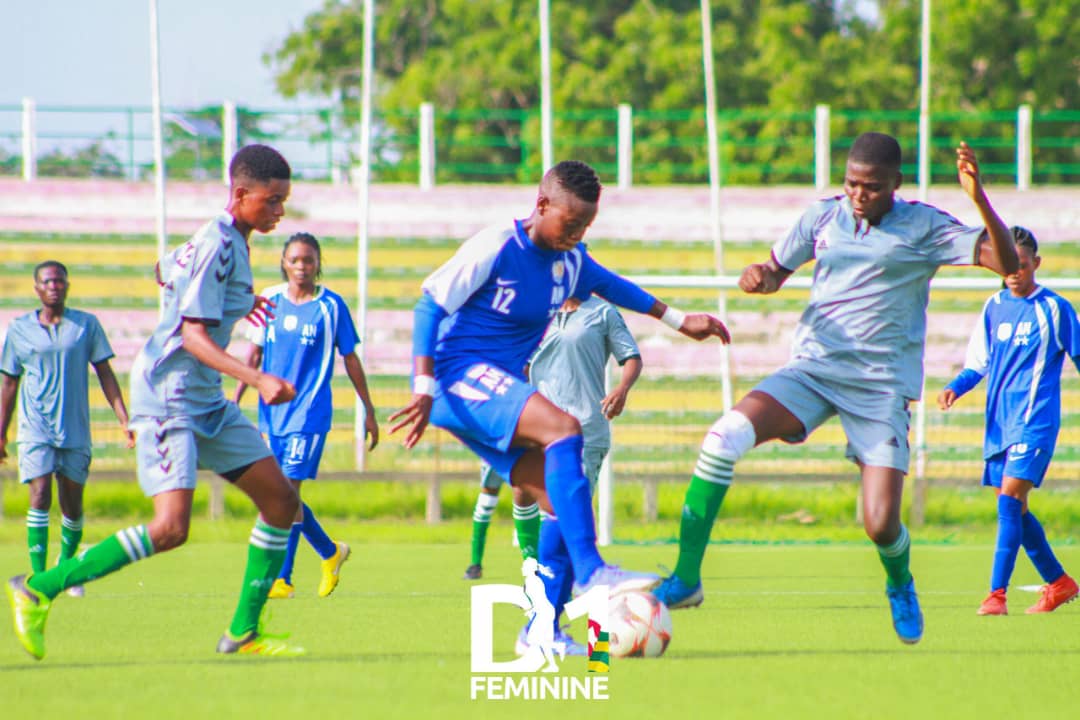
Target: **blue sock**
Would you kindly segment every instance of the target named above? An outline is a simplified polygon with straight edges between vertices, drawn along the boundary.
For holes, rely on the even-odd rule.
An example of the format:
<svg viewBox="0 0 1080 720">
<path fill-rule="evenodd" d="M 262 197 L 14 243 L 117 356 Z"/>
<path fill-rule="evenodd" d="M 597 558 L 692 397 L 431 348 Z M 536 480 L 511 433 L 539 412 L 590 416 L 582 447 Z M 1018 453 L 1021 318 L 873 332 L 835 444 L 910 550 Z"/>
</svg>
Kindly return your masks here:
<svg viewBox="0 0 1080 720">
<path fill-rule="evenodd" d="M 302 530 L 304 536 L 323 560 L 332 557 L 337 550 L 337 546 L 327 535 L 309 507 L 303 502 L 303 517 Z"/>
<path fill-rule="evenodd" d="M 553 442 L 545 448 L 545 482 L 548 496 L 555 514 L 559 519 L 559 527 L 571 559 L 574 574 L 579 581 L 585 582 L 604 562 L 596 546 L 596 536 L 589 481 L 585 476 L 582 467 L 583 439 L 581 435 L 575 435 Z"/>
<path fill-rule="evenodd" d="M 1042 578 L 1047 583 L 1051 583 L 1059 579 L 1066 572 L 1056 558 L 1046 538 L 1041 524 L 1031 511 L 1023 515 L 1023 545 L 1030 560 Z"/>
<path fill-rule="evenodd" d="M 552 577 L 547 577 L 544 573 L 540 573 L 549 602 L 553 605 L 555 612 L 555 630 L 558 631 L 560 618 L 566 603 L 569 599 L 570 589 L 574 577 L 569 554 L 561 532 L 557 518 L 544 513 L 541 522 L 538 556 L 539 563 L 551 571 Z"/>
<path fill-rule="evenodd" d="M 287 543 L 284 561 L 278 576 L 288 584 L 292 585 L 291 578 L 295 557 L 297 550 L 301 533 L 301 523 L 292 523 Z"/>
<path fill-rule="evenodd" d="M 1012 575 L 1023 534 L 1022 523 L 1022 514 L 1023 502 L 1003 494 L 998 496 L 998 531 L 991 582 L 991 590 L 1007 589 Z"/>
</svg>

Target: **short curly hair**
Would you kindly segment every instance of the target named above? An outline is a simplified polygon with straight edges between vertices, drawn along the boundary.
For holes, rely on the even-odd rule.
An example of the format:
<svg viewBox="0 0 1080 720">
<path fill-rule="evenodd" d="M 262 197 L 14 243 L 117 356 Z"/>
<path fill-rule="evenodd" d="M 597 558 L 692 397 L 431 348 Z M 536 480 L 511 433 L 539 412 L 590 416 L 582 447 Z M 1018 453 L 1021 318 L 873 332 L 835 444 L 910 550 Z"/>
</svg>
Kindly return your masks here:
<svg viewBox="0 0 1080 720">
<path fill-rule="evenodd" d="M 900 169 L 902 162 L 902 152 L 898 141 L 891 135 L 875 132 L 867 132 L 858 136 L 853 143 L 848 157 L 851 162 L 888 167 L 892 169 Z"/>
<path fill-rule="evenodd" d="M 602 187 L 593 168 L 587 164 L 579 161 L 567 160 L 560 162 L 551 168 L 549 173 L 559 184 L 563 188 L 581 200 L 592 203 L 597 202 L 600 196 Z"/>
<path fill-rule="evenodd" d="M 241 148 L 233 157 L 229 166 L 230 180 L 234 182 L 240 179 L 247 179 L 263 183 L 273 180 L 291 180 L 291 168 L 283 156 L 276 150 L 266 145 L 253 144 Z"/>
<path fill-rule="evenodd" d="M 1028 229 L 1021 226 L 1013 226 L 1010 229 L 1014 237 L 1015 243 L 1017 247 L 1025 247 L 1029 249 L 1034 256 L 1038 256 L 1038 243 L 1034 234 Z"/>
</svg>

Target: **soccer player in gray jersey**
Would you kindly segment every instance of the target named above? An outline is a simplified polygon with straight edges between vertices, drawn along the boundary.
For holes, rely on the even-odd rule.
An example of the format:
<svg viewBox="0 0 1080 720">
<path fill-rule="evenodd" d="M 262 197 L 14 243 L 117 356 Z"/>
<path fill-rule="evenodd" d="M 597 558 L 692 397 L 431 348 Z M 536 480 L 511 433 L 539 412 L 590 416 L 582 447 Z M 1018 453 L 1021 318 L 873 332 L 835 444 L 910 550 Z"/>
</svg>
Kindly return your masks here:
<svg viewBox="0 0 1080 720">
<path fill-rule="evenodd" d="M 808 209 L 788 236 L 774 245 L 768 261 L 745 268 L 738 284 L 747 293 L 774 294 L 799 266 L 816 259 L 810 301 L 795 331 L 791 360 L 743 398 L 708 430 L 687 492 L 681 518 L 679 561 L 674 572 L 655 592 L 671 608 L 697 606 L 703 599 L 700 569 L 711 528 L 732 477 L 735 462 L 754 446 L 773 439 L 799 443 L 829 418 L 838 414 L 848 440 L 847 456 L 860 466 L 865 530 L 876 546 L 887 575 L 886 591 L 897 635 L 905 643 L 917 643 L 923 634 L 923 619 L 909 567 L 910 538 L 900 518 L 903 484 L 909 461 L 908 403 L 921 397 L 929 281 L 941 265 L 980 265 L 1002 276 L 1016 272 L 1019 262 L 1012 234 L 991 206 L 981 182 L 975 153 L 963 142 L 957 150 L 959 182 L 976 207 L 985 226 L 972 228 L 930 205 L 902 200 L 893 194 L 901 186 L 901 151 L 896 139 L 882 133 L 865 133 L 856 138 L 846 162 L 844 195 L 820 201 Z"/>
<path fill-rule="evenodd" d="M 115 355 L 96 316 L 65 306 L 70 283 L 65 265 L 50 259 L 34 268 L 34 287 L 42 307 L 14 319 L 7 330 L 0 367 L 0 463 L 6 458 L 7 432 L 14 413 L 17 393 L 19 412 L 17 440 L 20 481 L 31 489 L 26 521 L 31 570 L 36 573 L 46 569 L 53 474 L 62 514 L 60 563 L 74 556 L 83 535 L 83 496 L 91 459 L 91 444 L 87 365 L 93 365 L 103 392 L 126 435 L 129 449 L 135 445 L 132 433 L 127 429 L 128 415 L 119 385 L 109 361 Z M 81 597 L 82 585 L 68 587 L 68 594 Z"/>
<path fill-rule="evenodd" d="M 269 590 L 283 563 L 290 528 L 299 506 L 298 497 L 254 425 L 222 394 L 222 372 L 255 388 L 267 404 L 287 403 L 296 393 L 290 382 L 253 368 L 224 352 L 236 322 L 246 316 L 250 322 L 266 324 L 271 305 L 253 292 L 248 243 L 252 231 L 269 232 L 279 223 L 289 193 L 291 170 L 284 158 L 269 146 L 250 145 L 237 152 L 230 165 L 230 195 L 226 212 L 206 224 L 191 239 L 161 260 L 157 274 L 164 298 L 160 322 L 138 355 L 131 371 L 132 426 L 135 430 L 139 481 L 145 493 L 153 498 L 154 519 L 147 524 L 128 527 L 49 571 L 12 577 L 7 584 L 17 634 L 25 649 L 37 660 L 44 656 L 44 628 L 51 602 L 63 589 L 110 574 L 129 564 L 184 544 L 188 535 L 197 467 L 204 467 L 226 478 L 251 497 L 260 513 L 252 532 L 239 602 L 231 624 L 217 646 L 218 652 L 284 656 L 301 654 L 304 650 L 259 630 L 259 618 Z"/>
</svg>

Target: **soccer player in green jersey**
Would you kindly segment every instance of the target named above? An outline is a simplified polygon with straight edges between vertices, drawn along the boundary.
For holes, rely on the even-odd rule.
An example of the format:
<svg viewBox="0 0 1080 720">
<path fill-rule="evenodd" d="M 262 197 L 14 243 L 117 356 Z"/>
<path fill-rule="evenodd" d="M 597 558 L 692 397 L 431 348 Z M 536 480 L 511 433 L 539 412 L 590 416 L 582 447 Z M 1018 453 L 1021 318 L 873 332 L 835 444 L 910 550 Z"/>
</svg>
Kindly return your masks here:
<svg viewBox="0 0 1080 720">
<path fill-rule="evenodd" d="M 796 329 L 790 362 L 757 386 L 709 429 L 702 446 L 682 510 L 679 559 L 674 572 L 654 593 L 672 609 L 697 605 L 703 601 L 700 568 L 711 529 L 740 457 L 757 445 L 776 438 L 797 444 L 833 415 L 838 415 L 848 440 L 847 455 L 861 469 L 865 533 L 876 546 L 887 576 L 886 591 L 896 632 L 903 643 L 917 643 L 923 635 L 923 619 L 909 566 L 910 538 L 900 518 L 902 491 L 909 460 L 908 403 L 921 397 L 929 281 L 942 265 L 980 265 L 1002 276 L 1016 272 L 1019 263 L 1012 234 L 995 212 L 983 189 L 974 152 L 962 142 L 956 153 L 960 184 L 981 216 L 983 226 L 966 226 L 938 208 L 894 196 L 902 181 L 900 145 L 891 135 L 867 132 L 856 139 L 847 158 L 843 195 L 812 204 L 787 237 L 774 245 L 769 260 L 745 268 L 738 284 L 747 293 L 774 294 L 798 267 L 816 259 L 810 301 Z"/>
<path fill-rule="evenodd" d="M 217 648 L 217 652 L 286 656 L 304 653 L 302 649 L 261 631 L 259 620 L 268 592 L 283 563 L 290 529 L 299 507 L 298 497 L 256 428 L 222 392 L 222 373 L 254 387 L 267 404 L 286 403 L 296 395 L 293 386 L 282 378 L 253 368 L 224 352 L 236 322 L 243 318 L 262 324 L 272 315 L 269 302 L 253 293 L 248 241 L 252 232 L 269 233 L 281 219 L 290 189 L 291 167 L 277 151 L 264 145 L 250 145 L 239 150 L 230 163 L 229 201 L 226 212 L 204 225 L 190 240 L 161 259 L 156 274 L 165 296 L 160 322 L 136 358 L 131 371 L 132 426 L 136 432 L 139 483 L 154 502 L 154 518 L 148 523 L 127 528 L 50 570 L 12 577 L 6 587 L 13 611 L 16 633 L 25 649 L 38 660 L 45 655 L 44 629 L 52 600 L 66 588 L 108 575 L 131 563 L 183 545 L 188 537 L 197 467 L 216 472 L 248 495 L 260 512 L 251 537 L 238 607 Z"/>
<path fill-rule="evenodd" d="M 62 513 L 60 563 L 74 556 L 83 535 L 83 497 L 91 460 L 91 445 L 87 364 L 94 368 L 103 392 L 126 435 L 129 448 L 134 447 L 134 435 L 127 429 L 128 413 L 110 361 L 114 354 L 102 327 L 94 315 L 65 306 L 70 283 L 66 266 L 50 259 L 34 268 L 34 287 L 42 306 L 13 320 L 7 330 L 0 367 L 0 463 L 7 457 L 7 435 L 18 395 L 18 461 L 20 481 L 30 487 L 30 502 L 26 520 L 31 571 L 40 572 L 46 568 L 53 476 Z M 82 585 L 68 587 L 68 595 L 82 596 Z"/>
</svg>

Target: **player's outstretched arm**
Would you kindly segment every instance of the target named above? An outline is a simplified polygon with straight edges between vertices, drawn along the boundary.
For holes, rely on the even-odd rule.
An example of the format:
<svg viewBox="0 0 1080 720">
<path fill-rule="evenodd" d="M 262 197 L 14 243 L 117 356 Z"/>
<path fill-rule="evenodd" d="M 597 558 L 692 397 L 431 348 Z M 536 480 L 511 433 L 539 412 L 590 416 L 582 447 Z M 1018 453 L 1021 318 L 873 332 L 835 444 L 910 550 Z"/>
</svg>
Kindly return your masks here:
<svg viewBox="0 0 1080 720">
<path fill-rule="evenodd" d="M 0 382 L 0 462 L 7 458 L 6 447 L 9 426 L 14 416 L 17 393 L 20 380 L 19 377 L 3 373 Z"/>
<path fill-rule="evenodd" d="M 254 387 L 258 390 L 261 397 L 267 404 L 280 404 L 292 400 L 296 393 L 294 386 L 286 380 L 268 373 L 262 373 L 227 353 L 210 338 L 205 326 L 201 321 L 185 318 L 181 326 L 181 336 L 184 349 L 205 365 L 217 371 Z"/>
<path fill-rule="evenodd" d="M 417 356 L 414 359 L 413 397 L 410 403 L 390 416 L 389 421 L 392 425 L 389 432 L 392 436 L 400 429 L 408 427 L 408 432 L 402 442 L 403 446 L 408 449 L 413 448 L 421 439 L 430 419 L 434 389 L 434 361 L 431 356 Z"/>
<path fill-rule="evenodd" d="M 981 238 L 976 250 L 976 262 L 1002 276 L 1015 273 L 1019 267 L 1019 261 L 1012 233 L 997 214 L 990 202 L 983 186 L 975 153 L 963 140 L 956 151 L 959 182 L 980 213 L 986 232 L 985 236 Z"/>
<path fill-rule="evenodd" d="M 685 313 L 670 307 L 661 301 L 657 300 L 648 312 L 650 316 L 657 318 L 669 326 L 690 338 L 701 341 L 711 337 L 717 337 L 725 344 L 730 343 L 730 333 L 724 324 L 717 318 L 706 313 Z"/>
<path fill-rule="evenodd" d="M 135 435 L 128 427 L 129 417 L 119 384 L 108 360 L 103 361 L 93 365 L 103 392 L 109 404 L 113 409 L 115 414 L 123 429 L 127 439 L 127 448 L 132 449 L 135 444 Z"/>
<path fill-rule="evenodd" d="M 771 256 L 765 263 L 751 264 L 744 269 L 738 282 L 740 289 L 747 293 L 754 294 L 771 294 L 777 292 L 792 272 L 780 266 Z"/>
</svg>

